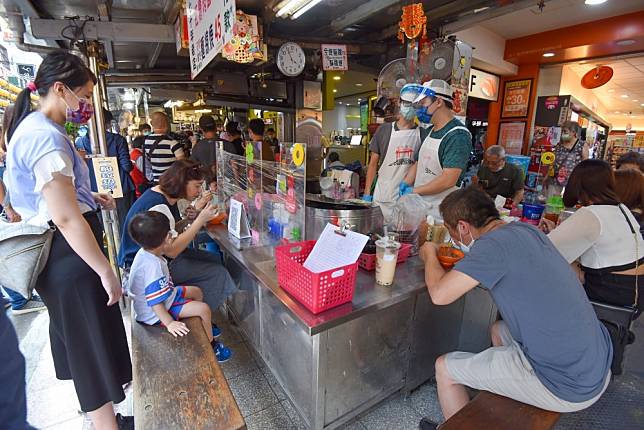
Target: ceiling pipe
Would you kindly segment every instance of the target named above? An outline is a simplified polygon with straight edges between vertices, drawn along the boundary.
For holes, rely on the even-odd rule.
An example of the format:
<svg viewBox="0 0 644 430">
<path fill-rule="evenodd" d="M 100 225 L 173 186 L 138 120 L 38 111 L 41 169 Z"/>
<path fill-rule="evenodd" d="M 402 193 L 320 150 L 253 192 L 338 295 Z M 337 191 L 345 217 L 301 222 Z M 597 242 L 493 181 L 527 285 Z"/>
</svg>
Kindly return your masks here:
<svg viewBox="0 0 644 430">
<path fill-rule="evenodd" d="M 11 42 L 15 44 L 17 48 L 23 51 L 46 55 L 47 54 L 60 50 L 60 48 L 31 44 L 25 43 L 24 36 L 26 29 L 22 15 L 20 11 L 14 9 L 13 11 L 7 9 L 7 21 L 12 34 Z"/>
</svg>

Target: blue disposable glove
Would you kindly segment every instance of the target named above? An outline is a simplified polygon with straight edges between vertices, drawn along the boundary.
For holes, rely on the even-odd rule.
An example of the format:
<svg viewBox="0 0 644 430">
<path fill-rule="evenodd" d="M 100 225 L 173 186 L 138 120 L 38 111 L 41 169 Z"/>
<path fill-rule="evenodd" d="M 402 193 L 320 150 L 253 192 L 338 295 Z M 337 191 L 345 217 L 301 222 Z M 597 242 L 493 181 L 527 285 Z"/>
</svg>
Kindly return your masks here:
<svg viewBox="0 0 644 430">
<path fill-rule="evenodd" d="M 373 196 L 369 195 L 363 195 L 362 198 L 363 201 L 368 202 L 372 202 L 373 200 Z"/>
<path fill-rule="evenodd" d="M 400 185 L 399 188 L 399 196 L 401 197 L 407 194 L 409 194 L 413 192 L 413 186 L 410 185 L 403 181 Z"/>
</svg>

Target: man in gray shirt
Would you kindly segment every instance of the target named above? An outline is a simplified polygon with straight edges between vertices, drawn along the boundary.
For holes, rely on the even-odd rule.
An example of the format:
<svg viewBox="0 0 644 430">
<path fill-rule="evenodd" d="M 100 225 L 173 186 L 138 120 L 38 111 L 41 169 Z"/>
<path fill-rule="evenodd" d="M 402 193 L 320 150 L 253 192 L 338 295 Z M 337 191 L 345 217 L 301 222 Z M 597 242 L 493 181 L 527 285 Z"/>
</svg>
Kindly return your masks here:
<svg viewBox="0 0 644 430">
<path fill-rule="evenodd" d="M 490 293 L 503 319 L 494 324 L 491 331 L 492 347 L 480 353 L 453 352 L 439 357 L 436 362 L 436 376 L 439 400 L 446 420 L 467 404 L 469 399 L 465 386 L 491 392 L 548 410 L 560 412 L 572 412 L 587 408 L 598 400 L 608 385 L 612 358 L 612 345 L 608 331 L 598 320 L 577 276 L 547 237 L 536 228 L 522 223 L 504 224 L 493 202 L 484 191 L 471 187 L 455 191 L 446 197 L 440 205 L 440 211 L 451 236 L 467 255 L 447 273 L 437 260 L 437 247 L 430 242 L 422 247 L 421 256 L 425 263 L 427 288 L 434 304 L 446 305 L 455 301 L 479 284 Z M 421 430 L 435 429 L 437 425 L 424 418 L 420 425 Z"/>
</svg>

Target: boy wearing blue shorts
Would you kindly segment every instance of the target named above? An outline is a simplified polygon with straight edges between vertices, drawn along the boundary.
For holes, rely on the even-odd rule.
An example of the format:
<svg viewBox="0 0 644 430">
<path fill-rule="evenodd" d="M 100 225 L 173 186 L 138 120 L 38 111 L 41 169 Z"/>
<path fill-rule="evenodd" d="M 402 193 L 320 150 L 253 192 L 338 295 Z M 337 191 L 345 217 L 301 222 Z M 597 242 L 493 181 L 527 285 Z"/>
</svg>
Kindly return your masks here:
<svg viewBox="0 0 644 430">
<path fill-rule="evenodd" d="M 136 321 L 144 324 L 153 325 L 162 324 L 174 337 L 186 335 L 190 329 L 180 319 L 196 316 L 200 317 L 205 331 L 220 363 L 228 360 L 232 354 L 230 350 L 214 340 L 210 306 L 203 302 L 202 290 L 195 286 L 174 286 L 164 254 L 174 239 L 168 218 L 162 212 L 148 211 L 135 216 L 128 225 L 129 232 L 134 241 L 141 246 L 133 261 L 128 282 L 128 293 L 132 297 Z"/>
</svg>

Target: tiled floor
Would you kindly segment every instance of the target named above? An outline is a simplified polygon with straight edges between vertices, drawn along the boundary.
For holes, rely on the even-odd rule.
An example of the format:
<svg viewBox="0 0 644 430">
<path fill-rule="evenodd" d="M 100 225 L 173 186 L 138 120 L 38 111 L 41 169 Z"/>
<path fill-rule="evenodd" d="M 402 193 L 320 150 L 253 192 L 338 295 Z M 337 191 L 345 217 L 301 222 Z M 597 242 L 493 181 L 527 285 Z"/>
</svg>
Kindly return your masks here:
<svg viewBox="0 0 644 430">
<path fill-rule="evenodd" d="M 46 311 L 34 314 L 11 316 L 21 341 L 20 346 L 27 363 L 27 375 L 28 417 L 30 424 L 41 429 L 76 430 L 92 428 L 91 423 L 79 414 L 78 402 L 71 382 L 56 380 L 48 340 L 48 316 Z M 221 340 L 234 351 L 233 359 L 221 365 L 249 429 L 250 430 L 295 430 L 307 428 L 277 381 L 260 358 L 244 340 L 238 331 L 219 315 L 216 320 L 224 331 Z M 611 384 L 615 395 L 628 395 L 629 411 L 623 411 L 611 401 L 576 414 L 566 414 L 557 427 L 558 430 L 615 428 L 602 423 L 620 419 L 621 414 L 644 415 L 644 328 L 644 321 L 637 321 L 636 328 L 638 342 L 630 348 L 627 358 L 628 374 L 616 384 Z M 343 430 L 415 430 L 421 417 L 427 416 L 437 421 L 442 420 L 435 384 L 428 382 L 406 397 L 398 394 L 382 402 L 344 426 Z M 132 415 L 132 397 L 128 391 L 127 399 L 116 407 L 121 413 Z M 129 319 L 125 318 L 126 326 L 129 335 Z M 597 419 L 597 414 L 602 414 L 602 419 Z"/>
</svg>

